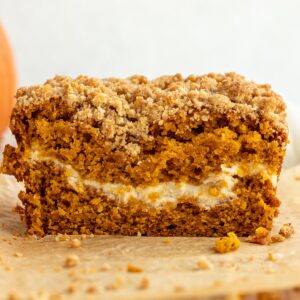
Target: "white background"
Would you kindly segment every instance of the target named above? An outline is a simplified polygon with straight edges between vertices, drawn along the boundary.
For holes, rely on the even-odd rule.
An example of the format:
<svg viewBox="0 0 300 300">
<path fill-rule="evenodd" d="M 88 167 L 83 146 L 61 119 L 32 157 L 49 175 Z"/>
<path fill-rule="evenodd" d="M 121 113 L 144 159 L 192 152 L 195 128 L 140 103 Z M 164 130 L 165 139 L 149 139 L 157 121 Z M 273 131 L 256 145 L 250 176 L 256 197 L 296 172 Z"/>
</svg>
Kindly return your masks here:
<svg viewBox="0 0 300 300">
<path fill-rule="evenodd" d="M 4 25 L 12 43 L 16 59 L 20 85 L 28 85 L 41 83 L 56 74 L 64 74 L 74 76 L 85 74 L 98 77 L 117 76 L 123 77 L 134 74 L 144 74 L 151 78 L 160 75 L 180 72 L 185 75 L 212 72 L 236 71 L 260 83 L 270 83 L 276 91 L 282 95 L 288 104 L 289 110 L 289 121 L 292 133 L 292 142 L 286 162 L 287 167 L 300 161 L 300 154 L 297 127 L 298 117 L 300 127 L 300 112 L 298 108 L 300 80 L 300 0 L 126 0 L 48 0 L 0 0 L 0 19 Z"/>
</svg>

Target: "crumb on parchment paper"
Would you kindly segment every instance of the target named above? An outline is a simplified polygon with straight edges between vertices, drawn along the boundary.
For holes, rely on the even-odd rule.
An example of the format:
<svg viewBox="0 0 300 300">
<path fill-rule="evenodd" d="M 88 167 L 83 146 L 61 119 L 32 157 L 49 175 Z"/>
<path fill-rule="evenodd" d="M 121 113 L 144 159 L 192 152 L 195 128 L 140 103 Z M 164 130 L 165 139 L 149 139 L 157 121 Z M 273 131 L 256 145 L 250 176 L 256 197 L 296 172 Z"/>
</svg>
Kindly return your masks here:
<svg viewBox="0 0 300 300">
<path fill-rule="evenodd" d="M 143 268 L 140 267 L 136 265 L 129 263 L 127 266 L 127 272 L 132 273 L 140 273 L 144 271 Z"/>
<path fill-rule="evenodd" d="M 77 248 L 81 247 L 82 243 L 78 238 L 74 238 L 76 239 L 72 239 L 70 245 L 71 248 Z"/>
<path fill-rule="evenodd" d="M 197 269 L 202 270 L 212 270 L 213 268 L 213 267 L 212 263 L 207 259 L 208 258 L 202 255 L 198 260 L 196 264 L 197 268 Z"/>
<path fill-rule="evenodd" d="M 96 286 L 92 285 L 91 285 L 87 287 L 86 292 L 90 294 L 96 293 L 97 291 L 97 290 Z"/>
<path fill-rule="evenodd" d="M 118 290 L 123 287 L 125 283 L 125 279 L 122 275 L 118 274 L 115 277 L 114 281 L 110 284 L 109 284 L 104 288 L 107 290 Z"/>
<path fill-rule="evenodd" d="M 267 245 L 275 243 L 282 242 L 291 237 L 294 233 L 295 232 L 293 227 L 290 222 L 285 224 L 284 225 L 283 224 L 278 233 L 270 236 L 270 232 L 267 228 L 261 227 L 257 228 L 254 235 L 250 236 L 245 240 L 248 242 L 263 245 Z"/>
<path fill-rule="evenodd" d="M 11 292 L 11 294 L 10 292 L 7 298 L 7 300 L 21 300 L 21 298 L 19 294 L 15 292 Z"/>
<path fill-rule="evenodd" d="M 283 236 L 283 237 L 287 239 L 288 238 L 289 238 L 293 235 L 295 231 L 291 223 L 287 223 L 283 225 L 280 229 L 279 234 Z"/>
<path fill-rule="evenodd" d="M 70 255 L 65 259 L 64 266 L 64 267 L 69 268 L 76 267 L 79 263 L 80 261 L 78 256 L 73 254 L 74 255 Z"/>
<path fill-rule="evenodd" d="M 103 272 L 111 270 L 111 267 L 109 263 L 103 263 L 101 267 L 98 269 L 101 271 L 105 271 Z"/>
<path fill-rule="evenodd" d="M 264 245 L 269 244 L 271 239 L 270 238 L 269 236 L 270 232 L 269 230 L 263 227 L 258 227 L 255 231 L 254 235 L 250 236 L 246 239 L 247 242 L 252 243 Z"/>
<path fill-rule="evenodd" d="M 148 278 L 144 277 L 145 278 L 142 278 L 138 286 L 138 289 L 143 290 L 148 289 L 150 285 L 150 282 Z"/>
<path fill-rule="evenodd" d="M 271 243 L 279 243 L 285 241 L 286 238 L 282 235 L 280 234 L 274 234 L 276 235 L 272 235 L 271 238 Z"/>
<path fill-rule="evenodd" d="M 216 240 L 215 245 L 215 252 L 220 253 L 225 253 L 237 250 L 240 246 L 240 241 L 234 232 L 229 232 L 226 237 L 223 237 Z"/>
<path fill-rule="evenodd" d="M 73 283 L 71 283 L 67 288 L 67 293 L 72 294 L 74 294 L 77 290 L 77 285 Z"/>
</svg>

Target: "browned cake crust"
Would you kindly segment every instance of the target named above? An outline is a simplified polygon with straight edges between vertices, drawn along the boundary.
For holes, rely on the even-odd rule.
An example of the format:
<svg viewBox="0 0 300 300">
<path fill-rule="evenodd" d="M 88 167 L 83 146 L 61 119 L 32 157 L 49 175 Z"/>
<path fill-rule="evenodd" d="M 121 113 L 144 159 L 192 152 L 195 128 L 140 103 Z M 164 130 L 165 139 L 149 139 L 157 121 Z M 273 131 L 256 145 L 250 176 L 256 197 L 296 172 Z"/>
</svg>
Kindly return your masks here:
<svg viewBox="0 0 300 300">
<path fill-rule="evenodd" d="M 257 85 L 234 73 L 214 74 L 184 78 L 180 75 L 166 76 L 150 81 L 142 76 L 134 76 L 127 79 L 94 79 L 83 76 L 73 79 L 66 77 L 56 77 L 43 85 L 18 89 L 17 103 L 12 116 L 11 127 L 18 143 L 17 149 L 7 145 L 5 150 L 2 171 L 25 181 L 26 191 L 19 194 L 25 208 L 25 217 L 29 233 L 41 235 L 52 233 L 83 233 L 163 235 L 224 235 L 231 230 L 243 236 L 250 234 L 260 225 L 271 229 L 273 217 L 278 213 L 279 201 L 276 197 L 276 178 L 280 172 L 287 142 L 287 126 L 285 122 L 285 105 L 280 97 L 271 90 L 269 85 Z M 170 182 L 188 184 L 195 188 L 204 183 L 210 198 L 220 200 L 214 205 L 203 205 L 198 197 L 182 193 L 174 200 L 158 205 L 160 195 L 156 192 L 149 194 L 150 200 L 131 196 L 124 201 L 127 188 L 144 188 Z M 232 176 L 235 183 L 229 196 L 223 193 L 227 183 L 220 180 L 213 182 L 212 178 L 220 176 L 222 170 L 234 167 L 238 169 Z M 119 184 L 121 188 L 117 198 L 89 181 L 99 184 Z M 70 174 L 77 177 L 75 187 L 70 180 Z"/>
</svg>

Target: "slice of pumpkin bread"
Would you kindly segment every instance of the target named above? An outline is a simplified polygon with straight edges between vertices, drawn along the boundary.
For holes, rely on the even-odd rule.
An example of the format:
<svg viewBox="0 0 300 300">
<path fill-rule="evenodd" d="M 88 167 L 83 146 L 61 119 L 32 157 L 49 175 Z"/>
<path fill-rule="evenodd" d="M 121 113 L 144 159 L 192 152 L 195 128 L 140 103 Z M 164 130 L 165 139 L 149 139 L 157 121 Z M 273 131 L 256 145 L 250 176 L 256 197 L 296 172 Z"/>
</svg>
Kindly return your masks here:
<svg viewBox="0 0 300 300">
<path fill-rule="evenodd" d="M 95 79 L 80 75 L 75 79 L 59 76 L 47 81 L 44 85 L 22 88 L 17 91 L 17 102 L 12 115 L 11 128 L 17 140 L 17 148 L 6 146 L 1 172 L 13 175 L 20 181 L 24 181 L 26 189 L 19 196 L 23 204 L 28 233 L 39 235 L 63 233 L 76 234 L 82 233 L 167 236 L 222 236 L 232 231 L 241 236 L 252 234 L 260 226 L 270 229 L 280 203 L 276 196 L 276 185 L 281 169 L 288 137 L 287 126 L 285 120 L 285 105 L 280 96 L 273 92 L 269 85 L 255 84 L 234 73 L 183 77 L 179 74 L 150 80 L 143 76 L 133 76 L 126 79 Z"/>
</svg>

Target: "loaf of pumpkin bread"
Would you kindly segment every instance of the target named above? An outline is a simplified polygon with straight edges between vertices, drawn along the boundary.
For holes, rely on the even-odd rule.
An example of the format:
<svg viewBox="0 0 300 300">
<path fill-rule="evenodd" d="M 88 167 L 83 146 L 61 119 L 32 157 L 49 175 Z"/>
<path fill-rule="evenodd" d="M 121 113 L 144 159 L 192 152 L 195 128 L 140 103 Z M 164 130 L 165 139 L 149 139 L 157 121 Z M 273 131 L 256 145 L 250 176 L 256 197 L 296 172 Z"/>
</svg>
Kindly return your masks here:
<svg viewBox="0 0 300 300">
<path fill-rule="evenodd" d="M 178 74 L 150 80 L 143 76 L 134 76 L 124 79 L 97 79 L 81 76 L 74 79 L 63 76 L 58 76 L 39 86 L 20 88 L 17 93 L 17 102 L 12 115 L 11 128 L 18 142 L 18 147 L 6 146 L 1 172 L 14 176 L 25 183 L 25 189 L 19 196 L 23 206 L 23 214 L 29 233 L 41 236 L 60 233 L 73 234 L 110 234 L 160 236 L 222 236 L 232 231 L 241 236 L 250 235 L 260 226 L 270 229 L 280 203 L 276 196 L 276 185 L 281 169 L 288 137 L 287 126 L 285 120 L 285 105 L 280 96 L 273 92 L 268 84 L 255 84 L 234 73 L 183 77 Z"/>
</svg>

